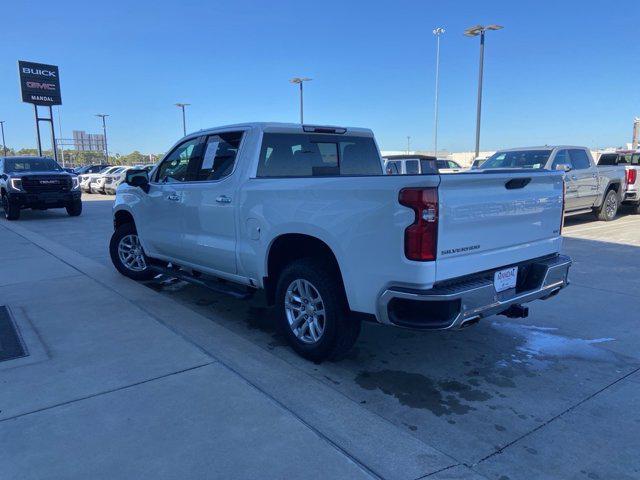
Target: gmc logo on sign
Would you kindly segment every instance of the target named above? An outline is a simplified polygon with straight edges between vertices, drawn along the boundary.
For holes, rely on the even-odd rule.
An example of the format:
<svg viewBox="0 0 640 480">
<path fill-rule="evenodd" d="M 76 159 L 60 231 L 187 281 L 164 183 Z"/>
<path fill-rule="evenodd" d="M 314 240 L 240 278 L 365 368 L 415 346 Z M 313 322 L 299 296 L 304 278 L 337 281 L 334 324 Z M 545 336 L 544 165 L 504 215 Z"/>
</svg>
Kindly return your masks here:
<svg viewBox="0 0 640 480">
<path fill-rule="evenodd" d="M 56 184 L 59 182 L 56 180 L 40 180 L 39 184 Z"/>
<path fill-rule="evenodd" d="M 56 88 L 55 84 L 48 83 L 44 83 L 29 81 L 27 82 L 26 83 L 27 87 L 32 88 L 55 91 L 57 89 Z"/>
</svg>

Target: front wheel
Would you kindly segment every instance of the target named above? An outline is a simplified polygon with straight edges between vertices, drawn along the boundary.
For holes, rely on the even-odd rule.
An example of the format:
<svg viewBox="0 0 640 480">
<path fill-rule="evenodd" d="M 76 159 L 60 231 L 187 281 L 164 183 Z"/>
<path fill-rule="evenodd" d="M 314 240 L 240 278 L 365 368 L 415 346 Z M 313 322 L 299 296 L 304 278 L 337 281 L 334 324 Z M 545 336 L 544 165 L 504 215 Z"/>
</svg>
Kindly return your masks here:
<svg viewBox="0 0 640 480">
<path fill-rule="evenodd" d="M 346 299 L 338 273 L 327 267 L 325 262 L 312 259 L 302 259 L 290 263 L 283 271 L 278 280 L 276 292 L 276 299 L 279 326 L 294 350 L 304 358 L 317 362 L 329 359 L 334 360 L 338 359 L 350 350 L 355 343 L 360 332 L 361 322 L 349 316 Z"/>
<path fill-rule="evenodd" d="M 77 216 L 81 215 L 82 211 L 82 201 L 78 199 L 79 200 L 75 200 L 65 208 L 69 216 Z"/>
<path fill-rule="evenodd" d="M 606 194 L 602 204 L 599 209 L 597 209 L 595 213 L 598 220 L 605 221 L 609 221 L 613 220 L 616 216 L 618 211 L 619 205 L 617 193 L 615 190 L 609 190 Z"/>
<path fill-rule="evenodd" d="M 117 227 L 112 236 L 110 243 L 110 255 L 112 262 L 117 270 L 122 274 L 136 281 L 150 280 L 157 274 L 149 268 L 148 259 L 144 252 L 134 225 L 130 223 Z"/>
<path fill-rule="evenodd" d="M 5 194 L 3 194 L 1 200 L 2 205 L 5 217 L 8 220 L 15 220 L 19 219 L 20 215 L 20 206 L 10 201 L 9 197 Z"/>
</svg>

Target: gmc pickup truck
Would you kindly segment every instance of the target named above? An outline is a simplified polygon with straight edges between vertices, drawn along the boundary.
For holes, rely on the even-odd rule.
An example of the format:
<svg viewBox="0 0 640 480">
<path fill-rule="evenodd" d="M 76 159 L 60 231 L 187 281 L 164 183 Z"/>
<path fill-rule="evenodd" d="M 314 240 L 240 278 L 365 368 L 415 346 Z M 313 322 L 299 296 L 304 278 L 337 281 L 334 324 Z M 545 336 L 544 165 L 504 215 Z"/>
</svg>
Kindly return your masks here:
<svg viewBox="0 0 640 480">
<path fill-rule="evenodd" d="M 382 160 L 372 132 L 366 129 L 271 123 L 250 123 L 198 131 L 180 140 L 151 172 L 130 169 L 116 195 L 110 253 L 115 269 L 134 280 L 149 280 L 160 272 L 243 298 L 263 288 L 268 302 L 276 307 L 280 327 L 297 353 L 314 361 L 339 358 L 355 343 L 363 320 L 412 329 L 461 329 L 495 313 L 521 319 L 528 314 L 527 302 L 552 297 L 565 287 L 571 259 L 560 254 L 563 216 L 563 171 L 465 172 L 457 174 L 385 175 Z"/>
<path fill-rule="evenodd" d="M 566 192 L 565 215 L 572 215 L 593 212 L 598 219 L 604 221 L 609 221 L 615 218 L 625 194 L 626 174 L 624 167 L 618 166 L 597 166 L 594 161 L 588 148 L 573 146 L 545 146 L 539 147 L 519 148 L 499 151 L 490 157 L 482 164 L 481 169 L 518 169 L 557 170 L 565 172 Z"/>
<path fill-rule="evenodd" d="M 82 211 L 81 193 L 77 176 L 64 171 L 53 159 L 40 157 L 0 157 L 0 192 L 2 207 L 7 220 L 17 220 L 22 209 L 29 208 L 43 210 L 54 208 L 65 208 L 70 216 L 79 216 Z"/>
<path fill-rule="evenodd" d="M 598 161 L 598 166 L 623 166 L 626 172 L 626 187 L 624 192 L 623 205 L 629 206 L 634 213 L 640 214 L 640 178 L 640 151 L 626 150 L 610 153 L 605 153 L 601 155 Z"/>
</svg>

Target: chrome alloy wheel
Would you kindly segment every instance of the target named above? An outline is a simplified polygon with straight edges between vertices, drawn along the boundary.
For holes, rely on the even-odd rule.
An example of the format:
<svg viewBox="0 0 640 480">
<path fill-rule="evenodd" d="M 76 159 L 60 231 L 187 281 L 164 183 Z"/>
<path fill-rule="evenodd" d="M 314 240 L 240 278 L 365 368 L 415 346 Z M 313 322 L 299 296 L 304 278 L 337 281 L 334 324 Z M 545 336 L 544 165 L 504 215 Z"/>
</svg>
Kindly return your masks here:
<svg viewBox="0 0 640 480">
<path fill-rule="evenodd" d="M 615 195 L 609 195 L 606 199 L 605 209 L 607 216 L 607 217 L 612 218 L 616 214 L 617 208 L 617 199 Z"/>
<path fill-rule="evenodd" d="M 136 234 L 130 234 L 123 237 L 118 244 L 118 255 L 121 262 L 127 269 L 138 272 L 143 271 L 147 268 L 143 250 L 138 237 Z"/>
<path fill-rule="evenodd" d="M 308 344 L 313 344 L 318 342 L 324 333 L 326 317 L 325 310 L 325 306 L 321 296 L 316 288 L 309 281 L 302 279 L 298 279 L 291 282 L 287 289 L 285 296 L 285 312 L 290 327 L 295 336 L 301 341 Z"/>
</svg>

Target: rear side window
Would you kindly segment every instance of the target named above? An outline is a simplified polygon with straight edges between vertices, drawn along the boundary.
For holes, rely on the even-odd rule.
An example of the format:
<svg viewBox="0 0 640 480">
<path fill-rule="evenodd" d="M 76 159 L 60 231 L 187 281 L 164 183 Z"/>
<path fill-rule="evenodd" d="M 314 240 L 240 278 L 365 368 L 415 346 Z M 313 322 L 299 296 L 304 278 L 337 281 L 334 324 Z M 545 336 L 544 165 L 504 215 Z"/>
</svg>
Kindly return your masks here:
<svg viewBox="0 0 640 480">
<path fill-rule="evenodd" d="M 602 154 L 599 159 L 598 161 L 598 165 L 605 166 L 617 165 L 618 163 L 618 155 L 616 154 Z"/>
<path fill-rule="evenodd" d="M 202 161 L 198 169 L 197 180 L 200 181 L 218 180 L 230 175 L 233 170 L 242 137 L 242 132 L 229 132 L 209 136 L 206 143 Z"/>
<path fill-rule="evenodd" d="M 588 155 L 585 150 L 579 149 L 570 149 L 569 153 L 574 170 L 575 169 L 587 169 L 591 166 Z"/>
<path fill-rule="evenodd" d="M 382 175 L 383 171 L 377 149 L 372 138 L 366 137 L 353 137 L 338 135 L 297 134 L 264 133 L 257 173 L 257 177 L 303 177 L 353 175 Z"/>
<path fill-rule="evenodd" d="M 406 174 L 418 174 L 420 173 L 419 164 L 418 160 L 406 160 L 405 162 L 405 166 Z"/>
</svg>

